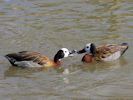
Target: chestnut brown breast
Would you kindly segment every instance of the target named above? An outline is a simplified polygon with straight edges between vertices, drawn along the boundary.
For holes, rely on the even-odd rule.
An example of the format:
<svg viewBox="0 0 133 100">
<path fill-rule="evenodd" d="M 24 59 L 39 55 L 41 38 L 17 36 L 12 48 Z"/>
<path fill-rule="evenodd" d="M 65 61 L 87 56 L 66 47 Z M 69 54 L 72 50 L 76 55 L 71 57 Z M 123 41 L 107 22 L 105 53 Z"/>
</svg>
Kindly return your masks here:
<svg viewBox="0 0 133 100">
<path fill-rule="evenodd" d="M 88 63 L 92 62 L 93 57 L 91 57 L 93 56 L 89 54 L 85 54 L 83 58 L 82 57 L 82 61 Z"/>
</svg>

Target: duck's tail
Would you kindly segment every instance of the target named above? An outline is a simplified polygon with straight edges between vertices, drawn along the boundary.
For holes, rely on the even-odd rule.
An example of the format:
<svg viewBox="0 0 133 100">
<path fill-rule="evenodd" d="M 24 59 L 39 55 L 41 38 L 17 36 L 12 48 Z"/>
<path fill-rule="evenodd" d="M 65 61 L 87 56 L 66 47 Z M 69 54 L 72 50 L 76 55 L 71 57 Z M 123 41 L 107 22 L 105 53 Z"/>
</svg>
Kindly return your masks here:
<svg viewBox="0 0 133 100">
<path fill-rule="evenodd" d="M 123 43 L 122 42 L 121 47 L 122 51 L 121 54 L 122 56 L 129 47 L 128 43 Z"/>
<path fill-rule="evenodd" d="M 10 58 L 10 54 L 6 54 L 8 55 L 5 55 L 5 59 L 6 57 L 12 65 L 15 66 L 15 64 L 16 60 L 11 57 Z"/>
</svg>

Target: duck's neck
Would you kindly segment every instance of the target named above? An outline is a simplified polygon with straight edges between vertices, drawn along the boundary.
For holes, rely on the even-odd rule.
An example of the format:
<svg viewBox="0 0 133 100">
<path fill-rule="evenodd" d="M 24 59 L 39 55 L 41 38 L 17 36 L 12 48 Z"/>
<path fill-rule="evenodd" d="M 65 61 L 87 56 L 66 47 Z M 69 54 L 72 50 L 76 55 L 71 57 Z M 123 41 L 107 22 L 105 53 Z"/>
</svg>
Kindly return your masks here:
<svg viewBox="0 0 133 100">
<path fill-rule="evenodd" d="M 57 59 L 59 60 L 54 60 L 55 66 L 55 67 L 59 67 L 63 64 L 62 63 L 61 59 Z"/>
<path fill-rule="evenodd" d="M 85 54 L 82 59 L 82 61 L 87 63 L 91 63 L 93 59 L 93 55 L 89 54 Z"/>
</svg>

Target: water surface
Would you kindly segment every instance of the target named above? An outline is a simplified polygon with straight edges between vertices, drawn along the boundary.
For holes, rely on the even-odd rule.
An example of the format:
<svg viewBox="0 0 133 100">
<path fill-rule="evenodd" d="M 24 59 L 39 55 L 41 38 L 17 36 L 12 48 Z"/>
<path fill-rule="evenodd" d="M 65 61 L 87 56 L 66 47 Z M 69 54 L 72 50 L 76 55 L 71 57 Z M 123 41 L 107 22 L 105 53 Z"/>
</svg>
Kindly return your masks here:
<svg viewBox="0 0 133 100">
<path fill-rule="evenodd" d="M 0 53 L 1 57 L 0 62 L 0 98 L 3 100 L 45 100 L 43 99 L 50 100 L 133 100 L 133 63 L 132 59 L 133 43 L 133 1 L 131 0 L 0 0 Z M 62 68 L 57 70 L 51 69 L 47 70 L 33 69 L 27 69 L 15 68 L 10 65 L 8 61 L 3 58 L 2 56 L 8 53 L 21 51 L 22 50 L 38 51 L 46 55 L 52 59 L 54 55 L 61 47 L 66 47 L 70 49 L 81 49 L 87 42 L 93 42 L 97 45 L 108 43 L 120 43 L 125 42 L 129 43 L 129 48 L 125 55 L 118 60 L 117 61 L 105 63 L 101 62 L 95 62 L 91 64 L 84 64 L 80 61 L 82 56 L 82 55 L 70 58 L 63 59 L 63 63 Z M 64 74 L 63 70 L 69 71 L 69 73 Z"/>
</svg>

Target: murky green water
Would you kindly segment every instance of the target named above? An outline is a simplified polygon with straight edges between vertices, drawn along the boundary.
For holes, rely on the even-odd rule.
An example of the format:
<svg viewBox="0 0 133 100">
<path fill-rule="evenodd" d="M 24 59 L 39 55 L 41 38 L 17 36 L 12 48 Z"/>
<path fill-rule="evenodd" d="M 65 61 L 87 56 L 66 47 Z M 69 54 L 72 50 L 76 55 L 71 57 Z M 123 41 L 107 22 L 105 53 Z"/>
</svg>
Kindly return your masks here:
<svg viewBox="0 0 133 100">
<path fill-rule="evenodd" d="M 0 62 L 0 99 L 3 100 L 133 100 L 133 57 L 132 53 L 133 49 L 133 21 L 133 0 L 0 0 L 0 56 L 4 55 L 8 53 L 15 52 L 23 50 L 28 50 L 37 51 L 42 53 L 52 58 L 59 48 L 66 47 L 70 49 L 81 49 L 85 44 L 89 42 L 93 42 L 97 44 L 108 43 L 115 43 L 128 42 L 130 46 L 128 50 L 122 58 L 114 62 L 105 63 L 95 62 L 91 64 L 84 64 L 80 62 L 82 55 L 71 58 L 67 58 L 63 60 L 62 68 L 69 70 L 69 74 L 63 74 L 63 69 L 56 70 L 52 69 L 48 70 L 28 69 L 13 68 L 2 56 Z"/>
</svg>

